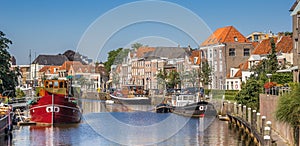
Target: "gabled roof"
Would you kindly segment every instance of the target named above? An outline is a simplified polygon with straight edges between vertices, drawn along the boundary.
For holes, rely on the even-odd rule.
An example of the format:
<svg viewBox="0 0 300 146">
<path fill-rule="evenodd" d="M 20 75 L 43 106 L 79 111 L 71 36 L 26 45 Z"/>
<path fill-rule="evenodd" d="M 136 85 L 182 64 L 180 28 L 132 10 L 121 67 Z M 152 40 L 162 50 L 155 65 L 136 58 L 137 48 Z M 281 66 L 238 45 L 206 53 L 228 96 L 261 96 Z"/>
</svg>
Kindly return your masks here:
<svg viewBox="0 0 300 146">
<path fill-rule="evenodd" d="M 39 55 L 32 63 L 32 64 L 47 65 L 51 65 L 58 66 L 62 65 L 65 61 L 68 61 L 68 58 L 64 55 Z"/>
<path fill-rule="evenodd" d="M 298 1 L 296 0 L 292 6 L 289 11 L 291 12 L 294 11 L 294 10 L 298 4 Z"/>
<path fill-rule="evenodd" d="M 57 74 L 58 72 L 58 68 L 59 70 L 60 66 L 44 66 L 43 68 L 38 71 L 41 72 L 49 74 Z"/>
<path fill-rule="evenodd" d="M 194 65 L 194 59 L 196 57 L 198 57 L 197 62 L 195 64 L 198 65 L 199 65 L 201 61 L 201 56 L 200 58 L 201 54 L 201 51 L 199 50 L 193 50 L 189 58 L 190 59 L 190 63 L 191 61 Z"/>
<path fill-rule="evenodd" d="M 287 53 L 291 53 L 293 48 L 292 44 L 293 45 L 291 36 L 282 36 L 278 39 L 273 37 L 276 47 L 276 52 Z M 262 55 L 269 54 L 271 51 L 271 38 L 268 39 L 262 40 L 253 51 L 252 54 Z"/>
<path fill-rule="evenodd" d="M 61 67 L 60 66 L 60 70 L 67 70 L 68 71 L 69 70 L 71 66 L 76 66 L 83 65 L 81 62 L 77 61 L 65 61 Z"/>
<path fill-rule="evenodd" d="M 145 56 L 143 55 L 148 52 L 152 52 L 156 49 L 153 47 L 141 46 L 143 47 L 139 47 L 137 50 L 136 55 L 137 58 L 141 58 Z"/>
<path fill-rule="evenodd" d="M 236 42 L 243 43 L 248 42 L 248 41 L 245 36 L 242 35 L 235 27 L 231 26 L 225 26 L 227 27 L 220 28 L 218 29 L 202 43 L 201 46 L 214 45 L 214 44 L 225 43 L 231 43 Z M 237 41 L 234 39 L 237 38 Z"/>
<path fill-rule="evenodd" d="M 162 57 L 170 59 L 179 58 L 183 58 L 187 55 L 190 55 L 189 48 L 177 47 L 156 47 L 154 51 L 146 53 L 144 56 L 145 58 L 154 57 Z"/>
<path fill-rule="evenodd" d="M 276 45 L 276 52 L 288 53 L 292 53 L 293 47 L 293 41 L 291 36 L 282 36 L 279 41 Z"/>
<path fill-rule="evenodd" d="M 292 11 L 291 16 L 297 15 L 300 10 L 300 3 L 296 1 L 293 5 L 290 10 L 291 13 Z"/>
</svg>

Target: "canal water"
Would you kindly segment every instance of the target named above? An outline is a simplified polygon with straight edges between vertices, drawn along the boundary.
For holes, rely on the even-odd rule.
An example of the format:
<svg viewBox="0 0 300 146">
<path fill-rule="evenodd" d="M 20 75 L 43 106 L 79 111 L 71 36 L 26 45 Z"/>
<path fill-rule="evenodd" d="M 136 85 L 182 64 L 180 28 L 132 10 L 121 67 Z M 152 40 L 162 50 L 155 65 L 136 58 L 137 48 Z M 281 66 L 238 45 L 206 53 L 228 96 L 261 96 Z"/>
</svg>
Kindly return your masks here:
<svg viewBox="0 0 300 146">
<path fill-rule="evenodd" d="M 103 102 L 95 100 L 82 100 L 82 107 L 84 112 L 82 122 L 78 124 L 49 126 L 24 126 L 16 128 L 13 132 L 11 136 L 0 137 L 0 145 L 10 145 L 23 146 L 32 145 L 43 146 L 47 145 L 51 146 L 62 145 L 143 145 L 194 145 L 209 146 L 222 145 L 226 146 L 245 145 L 243 139 L 239 130 L 230 126 L 227 122 L 219 120 L 215 118 L 192 118 L 179 116 L 175 114 L 158 114 L 153 111 L 153 107 L 140 105 L 134 106 L 124 106 L 116 104 L 107 105 Z"/>
</svg>

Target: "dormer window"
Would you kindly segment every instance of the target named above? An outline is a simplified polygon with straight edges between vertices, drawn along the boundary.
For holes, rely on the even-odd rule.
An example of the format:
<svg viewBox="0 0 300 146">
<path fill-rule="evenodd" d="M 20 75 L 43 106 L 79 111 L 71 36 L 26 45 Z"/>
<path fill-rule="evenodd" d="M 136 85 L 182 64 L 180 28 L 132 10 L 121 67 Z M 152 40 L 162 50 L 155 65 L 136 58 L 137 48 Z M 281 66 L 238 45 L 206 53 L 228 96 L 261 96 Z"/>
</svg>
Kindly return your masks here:
<svg viewBox="0 0 300 146">
<path fill-rule="evenodd" d="M 238 42 L 238 38 L 236 37 L 234 37 L 234 41 L 237 42 Z"/>
</svg>

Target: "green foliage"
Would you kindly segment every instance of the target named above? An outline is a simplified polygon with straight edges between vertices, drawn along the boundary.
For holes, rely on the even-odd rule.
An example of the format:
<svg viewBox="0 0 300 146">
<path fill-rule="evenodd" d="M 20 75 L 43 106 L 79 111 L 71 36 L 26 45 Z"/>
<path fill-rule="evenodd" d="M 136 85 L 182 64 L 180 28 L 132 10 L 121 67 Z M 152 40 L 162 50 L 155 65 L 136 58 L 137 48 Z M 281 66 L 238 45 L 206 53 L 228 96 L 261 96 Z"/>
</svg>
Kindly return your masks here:
<svg viewBox="0 0 300 146">
<path fill-rule="evenodd" d="M 1 30 L 0 33 L 0 72 L 0 78 L 1 82 L 0 89 L 0 93 L 2 93 L 6 90 L 12 90 L 14 91 L 12 96 L 14 97 L 15 92 L 15 88 L 18 84 L 18 80 L 17 76 L 20 75 L 19 71 L 17 68 L 14 70 L 10 70 L 11 65 L 10 64 L 11 55 L 10 54 L 8 51 L 10 43 L 11 45 L 12 43 L 12 41 L 11 41 L 5 37 L 5 35 Z"/>
<path fill-rule="evenodd" d="M 253 109 L 259 109 L 259 95 L 261 88 L 260 84 L 259 83 L 254 77 L 250 77 L 247 81 L 247 82 L 242 84 L 242 90 L 239 91 L 235 97 L 235 100 L 240 104 L 248 106 L 246 107 L 251 107 Z"/>
<path fill-rule="evenodd" d="M 176 71 L 172 70 L 167 76 L 167 86 L 170 88 L 174 88 L 179 82 L 180 84 L 180 80 L 179 73 Z"/>
<path fill-rule="evenodd" d="M 17 88 L 16 93 L 16 98 L 21 98 L 26 96 L 24 92 L 19 88 Z"/>
<path fill-rule="evenodd" d="M 199 77 L 198 73 L 199 73 L 197 70 L 193 69 L 192 71 L 188 72 L 187 72 L 185 77 L 187 80 L 187 82 L 189 82 L 193 84 L 193 87 L 195 87 L 195 83 L 196 84 L 198 80 L 198 75 Z"/>
<path fill-rule="evenodd" d="M 275 43 L 273 37 L 271 40 L 271 52 L 272 53 L 268 54 L 267 59 L 268 57 L 267 68 L 267 73 L 272 73 L 272 74 L 276 72 L 278 69 L 278 62 L 276 52 L 275 48 L 276 49 Z"/>
<path fill-rule="evenodd" d="M 300 85 L 298 84 L 293 87 L 291 92 L 289 93 L 287 93 L 280 97 L 277 106 L 275 116 L 278 121 L 284 122 L 289 124 L 293 127 L 294 133 L 294 141 L 297 146 L 299 142 L 298 140 L 297 140 L 299 136 L 299 132 L 300 118 L 299 114 L 300 112 Z"/>
<path fill-rule="evenodd" d="M 115 59 L 122 50 L 124 48 L 118 48 L 120 49 L 110 51 L 108 54 L 108 58 L 106 62 L 104 62 L 104 63 L 105 68 L 109 73 L 111 69 L 111 65 L 113 65 L 115 61 Z"/>
<path fill-rule="evenodd" d="M 135 43 L 131 45 L 132 48 L 136 50 L 140 47 L 142 47 L 144 45 L 140 43 Z"/>
<path fill-rule="evenodd" d="M 120 49 L 110 51 L 108 54 L 108 58 L 106 62 L 104 62 L 104 66 L 106 71 L 110 72 L 111 71 L 111 67 L 112 65 L 121 64 L 123 60 L 128 54 L 130 50 L 128 49 L 118 48 Z"/>
<path fill-rule="evenodd" d="M 276 73 L 272 74 L 271 81 L 273 82 L 277 82 L 275 83 L 283 85 L 290 82 L 293 82 L 293 76 L 292 72 L 288 72 L 286 73 Z"/>
<path fill-rule="evenodd" d="M 200 69 L 198 75 L 199 73 L 200 82 L 201 82 L 205 85 L 207 85 L 211 83 L 212 79 L 211 77 L 212 73 L 212 69 L 209 65 L 207 60 L 203 61 L 201 63 Z"/>
</svg>

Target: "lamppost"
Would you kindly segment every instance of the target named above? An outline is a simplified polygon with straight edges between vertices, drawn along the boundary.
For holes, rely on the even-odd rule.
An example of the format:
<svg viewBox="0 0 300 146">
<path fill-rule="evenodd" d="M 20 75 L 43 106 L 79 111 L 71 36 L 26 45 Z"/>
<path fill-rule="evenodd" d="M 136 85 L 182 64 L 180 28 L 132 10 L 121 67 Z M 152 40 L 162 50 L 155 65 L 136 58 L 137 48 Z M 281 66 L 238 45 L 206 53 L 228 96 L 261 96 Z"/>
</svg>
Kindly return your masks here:
<svg viewBox="0 0 300 146">
<path fill-rule="evenodd" d="M 268 78 L 269 82 L 269 91 L 268 95 L 270 95 L 271 90 L 271 86 L 270 88 L 271 84 L 271 79 L 270 81 L 272 74 L 266 74 Z"/>
</svg>

